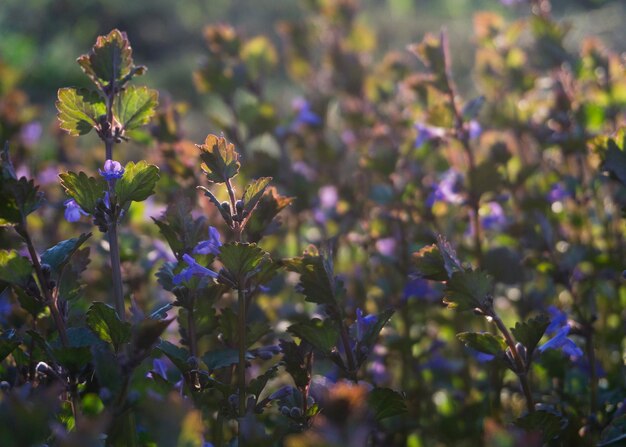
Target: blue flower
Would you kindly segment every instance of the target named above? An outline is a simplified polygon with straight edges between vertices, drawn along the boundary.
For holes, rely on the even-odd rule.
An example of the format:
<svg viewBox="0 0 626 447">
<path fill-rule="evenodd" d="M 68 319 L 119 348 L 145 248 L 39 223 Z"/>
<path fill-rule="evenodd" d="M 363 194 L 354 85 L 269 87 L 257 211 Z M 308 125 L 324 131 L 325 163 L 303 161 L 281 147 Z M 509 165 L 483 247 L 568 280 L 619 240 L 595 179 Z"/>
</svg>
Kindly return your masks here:
<svg viewBox="0 0 626 447">
<path fill-rule="evenodd" d="M 464 199 L 462 194 L 460 194 L 462 179 L 462 175 L 454 169 L 450 169 L 442 174 L 441 180 L 435 187 L 433 191 L 426 200 L 426 205 L 431 208 L 437 200 L 453 204 L 458 204 L 462 203 Z"/>
<path fill-rule="evenodd" d="M 206 255 L 209 254 L 218 255 L 220 251 L 220 248 L 222 245 L 219 232 L 215 227 L 209 226 L 209 240 L 200 241 L 193 250 L 193 254 L 202 254 Z"/>
<path fill-rule="evenodd" d="M 82 215 L 87 216 L 89 214 L 82 210 L 82 209 L 77 203 L 74 199 L 69 199 L 64 202 L 65 208 L 64 215 L 65 219 L 69 222 L 75 222 L 79 220 Z"/>
<path fill-rule="evenodd" d="M 570 192 L 567 189 L 562 183 L 554 183 L 551 187 L 550 191 L 547 195 L 547 199 L 552 203 L 562 201 L 566 198 L 571 196 Z"/>
<path fill-rule="evenodd" d="M 481 214 L 481 223 L 484 229 L 491 230 L 500 230 L 506 225 L 507 221 L 504 211 L 501 205 L 497 202 L 489 202 L 484 209 L 487 211 L 483 214 Z"/>
<path fill-rule="evenodd" d="M 583 353 L 581 349 L 571 340 L 567 336 L 570 331 L 570 327 L 571 326 L 567 325 L 562 328 L 559 331 L 555 336 L 542 345 L 538 347 L 539 352 L 543 353 L 546 349 L 560 349 L 567 355 L 571 357 L 582 357 Z"/>
<path fill-rule="evenodd" d="M 355 336 L 358 341 L 362 340 L 369 328 L 375 324 L 377 320 L 377 315 L 368 315 L 364 316 L 363 312 L 360 308 L 356 308 L 356 313 L 357 319 L 354 327 L 356 332 Z"/>
<path fill-rule="evenodd" d="M 292 127 L 298 127 L 304 124 L 306 125 L 317 126 L 321 124 L 322 122 L 321 118 L 315 113 L 311 109 L 310 103 L 306 100 L 302 98 L 298 98 L 292 102 L 293 107 L 298 113 L 293 123 L 292 122 Z"/>
<path fill-rule="evenodd" d="M 480 124 L 475 120 L 473 120 L 468 123 L 468 129 L 469 137 L 470 139 L 474 139 L 479 138 L 482 133 L 482 128 Z"/>
<path fill-rule="evenodd" d="M 414 147 L 418 148 L 428 141 L 432 141 L 440 139 L 444 137 L 446 133 L 446 129 L 440 127 L 432 126 L 422 123 L 416 123 L 414 127 L 417 131 L 417 136 L 415 140 Z"/>
<path fill-rule="evenodd" d="M 189 281 L 192 277 L 196 276 L 201 277 L 206 277 L 217 278 L 219 274 L 209 269 L 198 264 L 193 257 L 187 254 L 183 254 L 183 260 L 190 266 L 185 269 L 179 274 L 174 276 L 173 281 L 174 284 L 179 284 L 184 281 Z"/>
<path fill-rule="evenodd" d="M 440 295 L 432 286 L 430 282 L 422 278 L 413 279 L 406 284 L 403 291 L 403 298 L 405 301 L 411 298 L 415 298 L 431 302 L 437 301 L 439 299 Z"/>
<path fill-rule="evenodd" d="M 548 335 L 552 335 L 566 325 L 568 319 L 567 314 L 559 309 L 555 306 L 549 306 L 547 309 L 550 315 L 550 323 L 545 332 Z"/>
<path fill-rule="evenodd" d="M 104 180 L 110 181 L 118 179 L 122 177 L 125 170 L 118 161 L 107 159 L 104 165 L 104 169 L 99 169 L 100 175 L 106 179 Z"/>
</svg>

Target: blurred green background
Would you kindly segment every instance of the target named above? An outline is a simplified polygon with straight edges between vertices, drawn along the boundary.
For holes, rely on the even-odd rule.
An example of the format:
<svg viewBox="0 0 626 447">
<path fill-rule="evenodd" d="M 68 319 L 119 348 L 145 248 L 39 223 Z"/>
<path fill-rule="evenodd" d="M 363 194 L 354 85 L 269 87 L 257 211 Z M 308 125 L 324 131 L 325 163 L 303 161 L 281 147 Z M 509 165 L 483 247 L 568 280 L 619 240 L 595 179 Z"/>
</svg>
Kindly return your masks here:
<svg viewBox="0 0 626 447">
<path fill-rule="evenodd" d="M 81 86 L 88 82 L 75 61 L 77 56 L 88 51 L 98 35 L 105 34 L 115 27 L 128 33 L 138 63 L 148 66 L 149 70 L 142 82 L 169 94 L 175 100 L 190 103 L 192 122 L 200 122 L 204 100 L 194 89 L 191 74 L 203 56 L 204 43 L 201 31 L 206 24 L 224 22 L 232 24 L 249 36 L 265 32 L 276 39 L 275 24 L 280 20 L 296 18 L 303 13 L 301 0 L 49 0 L 0 0 L 0 60 L 17 71 L 19 87 L 26 91 L 32 103 L 42 105 L 44 129 L 53 112 L 57 88 L 70 85 Z M 511 17 L 528 14 L 528 6 L 524 4 L 508 8 L 496 0 L 361 0 L 363 15 L 359 18 L 378 33 L 378 51 L 382 53 L 391 49 L 404 49 L 408 43 L 419 41 L 425 31 L 438 31 L 443 25 L 449 30 L 456 76 L 462 91 L 471 90 L 472 78 L 462 75 L 469 72 L 473 59 L 473 13 L 478 10 L 493 10 Z M 626 3 L 622 0 L 553 0 L 553 11 L 555 16 L 573 24 L 568 43 L 574 47 L 584 35 L 598 35 L 612 50 L 626 51 L 626 28 L 622 25 L 626 14 Z M 207 131 L 201 128 L 198 132 L 190 131 L 189 137 L 201 138 Z"/>
</svg>

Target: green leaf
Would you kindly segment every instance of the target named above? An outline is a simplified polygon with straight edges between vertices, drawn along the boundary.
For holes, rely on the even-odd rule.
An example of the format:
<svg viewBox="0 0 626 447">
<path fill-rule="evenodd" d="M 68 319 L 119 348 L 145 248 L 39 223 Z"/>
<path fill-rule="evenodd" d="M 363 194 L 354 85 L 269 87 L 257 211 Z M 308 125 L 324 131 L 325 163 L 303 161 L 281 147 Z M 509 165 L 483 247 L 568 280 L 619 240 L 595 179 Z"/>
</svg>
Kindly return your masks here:
<svg viewBox="0 0 626 447">
<path fill-rule="evenodd" d="M 386 418 L 403 414 L 407 411 L 404 399 L 401 394 L 388 388 L 375 388 L 368 394 L 368 406 L 373 412 L 377 421 L 379 421 Z"/>
<path fill-rule="evenodd" d="M 448 279 L 448 274 L 445 267 L 443 258 L 437 244 L 433 244 L 424 247 L 412 255 L 413 261 L 418 275 L 423 278 L 438 281 L 444 281 Z"/>
<path fill-rule="evenodd" d="M 613 139 L 608 140 L 608 147 L 606 152 L 604 161 L 602 166 L 604 170 L 609 172 L 610 174 L 624 185 L 626 185 L 626 153 L 624 150 L 620 149 Z"/>
<path fill-rule="evenodd" d="M 247 387 L 247 393 L 256 396 L 257 400 L 265 388 L 269 380 L 273 379 L 277 376 L 278 372 L 279 365 L 274 365 L 270 367 L 270 368 L 260 375 L 259 375 L 251 380 Z"/>
<path fill-rule="evenodd" d="M 299 345 L 292 341 L 280 340 L 279 344 L 283 355 L 283 361 L 286 370 L 292 377 L 297 388 L 305 387 L 311 379 L 310 372 L 307 367 L 307 357 L 311 351 L 311 346 L 309 343 L 302 341 Z"/>
<path fill-rule="evenodd" d="M 222 245 L 218 258 L 227 271 L 229 276 L 236 282 L 243 282 L 260 272 L 263 263 L 271 262 L 270 255 L 255 244 L 241 243 L 230 243 Z"/>
<path fill-rule="evenodd" d="M 175 318 L 164 320 L 146 319 L 141 321 L 132 328 L 131 345 L 135 353 L 143 353 L 147 354 L 158 340 L 162 334 L 173 320 Z"/>
<path fill-rule="evenodd" d="M 457 334 L 457 338 L 465 344 L 466 346 L 479 352 L 497 356 L 501 355 L 506 348 L 506 342 L 502 337 L 486 332 L 465 332 Z"/>
<path fill-rule="evenodd" d="M 206 138 L 204 145 L 197 145 L 201 152 L 200 156 L 202 162 L 201 168 L 210 182 L 220 183 L 224 183 L 238 174 L 240 164 L 238 160 L 238 155 L 232 143 L 228 143 L 224 137 L 219 137 L 215 135 L 209 134 Z"/>
<path fill-rule="evenodd" d="M 54 276 L 57 278 L 62 270 L 82 244 L 91 237 L 92 233 L 83 233 L 78 237 L 62 241 L 45 251 L 41 256 L 41 263 L 49 265 Z"/>
<path fill-rule="evenodd" d="M 90 362 L 92 358 L 91 351 L 91 347 L 99 342 L 98 338 L 88 329 L 84 327 L 72 327 L 67 330 L 68 346 L 62 346 L 60 339 L 56 339 L 51 345 L 53 355 L 60 363 L 74 373 L 80 371 L 86 364 Z"/>
<path fill-rule="evenodd" d="M 70 135 L 77 136 L 88 134 L 94 128 L 98 129 L 100 125 L 100 117 L 106 114 L 106 106 L 102 98 L 97 92 L 86 89 L 66 88 L 62 88 L 58 90 L 58 99 L 56 103 L 60 128 L 68 132 Z"/>
<path fill-rule="evenodd" d="M 160 219 L 152 218 L 159 228 L 169 245 L 178 260 L 182 259 L 183 254 L 187 253 L 191 253 L 198 243 L 206 238 L 207 231 L 206 218 L 202 217 L 194 218 L 192 214 L 192 208 L 190 200 L 185 197 L 175 197 L 173 201 L 169 204 L 163 216 Z"/>
<path fill-rule="evenodd" d="M 597 447 L 605 447 L 612 446 L 616 447 L 621 446 L 626 442 L 626 415 L 622 414 L 611 421 L 611 423 L 601 432 L 600 441 L 597 445 Z"/>
<path fill-rule="evenodd" d="M 187 372 L 191 369 L 191 365 L 188 361 L 191 354 L 185 349 L 177 346 L 167 341 L 163 340 L 157 345 L 156 349 L 157 349 L 167 356 L 170 361 L 183 373 Z"/>
<path fill-rule="evenodd" d="M 525 322 L 517 322 L 514 328 L 511 328 L 511 331 L 517 341 L 523 344 L 526 348 L 528 357 L 530 358 L 535 348 L 543 336 L 550 322 L 548 317 L 544 315 L 540 315 Z"/>
<path fill-rule="evenodd" d="M 158 102 L 158 92 L 144 86 L 140 87 L 131 86 L 126 88 L 117 96 L 114 104 L 113 113 L 118 122 L 121 124 L 124 131 L 135 129 L 147 124 L 155 113 Z"/>
<path fill-rule="evenodd" d="M 106 181 L 102 178 L 88 177 L 82 170 L 78 175 L 73 172 L 62 173 L 58 176 L 61 178 L 61 185 L 69 196 L 74 199 L 79 206 L 86 212 L 90 214 L 94 213 L 98 199 L 102 199 L 107 188 Z"/>
<path fill-rule="evenodd" d="M 249 348 L 257 342 L 264 336 L 271 332 L 271 327 L 267 323 L 260 321 L 256 321 L 247 326 L 246 339 L 246 347 Z"/>
<path fill-rule="evenodd" d="M 113 397 L 117 395 L 121 389 L 123 384 L 123 375 L 119 361 L 109 344 L 100 343 L 92 346 L 91 351 L 95 372 L 99 385 L 103 388 L 107 388 Z"/>
<path fill-rule="evenodd" d="M 31 262 L 26 258 L 21 256 L 15 251 L 0 250 L 0 280 L 10 284 L 16 285 L 24 288 L 28 284 L 28 279 L 32 276 L 33 270 Z"/>
<path fill-rule="evenodd" d="M 566 423 L 562 417 L 553 413 L 543 410 L 539 410 L 532 413 L 530 413 L 516 420 L 515 425 L 528 431 L 534 432 L 535 431 L 542 433 L 544 442 L 547 442 L 558 436 L 562 429 L 562 428 Z"/>
<path fill-rule="evenodd" d="M 15 330 L 11 329 L 3 332 L 0 336 L 0 362 L 4 360 L 8 356 L 20 345 L 21 341 L 18 337 Z"/>
<path fill-rule="evenodd" d="M 422 62 L 430 71 L 432 75 L 430 81 L 434 87 L 442 91 L 447 91 L 448 84 L 446 74 L 446 65 L 444 55 L 447 44 L 445 35 L 442 31 L 440 38 L 430 33 L 426 33 L 422 41 L 418 44 L 409 45 L 408 49 L 419 58 Z"/>
<path fill-rule="evenodd" d="M 139 75 L 145 72 L 145 67 L 135 67 L 132 57 L 132 50 L 126 34 L 114 28 L 108 35 L 98 37 L 96 43 L 88 54 L 83 55 L 77 59 L 77 61 L 85 73 L 100 87 L 107 86 L 113 81 L 120 86 L 134 75 Z"/>
<path fill-rule="evenodd" d="M 218 327 L 219 331 L 222 335 L 225 343 L 231 346 L 237 346 L 239 341 L 238 330 L 238 325 L 237 316 L 232 309 L 228 308 L 224 308 L 221 312 L 219 319 Z"/>
<path fill-rule="evenodd" d="M 289 197 L 281 196 L 275 187 L 269 187 L 265 189 L 265 193 L 261 197 L 256 207 L 254 212 L 248 219 L 245 229 L 245 233 L 248 241 L 253 242 L 258 242 L 264 235 L 273 233 L 280 225 L 280 221 L 275 218 L 281 211 L 292 203 L 295 198 Z"/>
<path fill-rule="evenodd" d="M 331 260 L 320 255 L 305 254 L 304 256 L 284 260 L 283 262 L 287 270 L 300 273 L 300 281 L 297 288 L 305 295 L 306 301 L 318 304 L 322 304 L 340 307 L 339 304 L 340 298 L 345 295 L 345 290 L 342 282 L 333 276 L 333 268 Z"/>
<path fill-rule="evenodd" d="M 82 272 L 86 270 L 86 268 L 90 261 L 89 256 L 90 251 L 89 246 L 74 252 L 68 264 L 63 269 L 58 281 L 58 294 L 60 298 L 67 301 L 76 300 L 81 296 L 84 286 L 82 283 L 81 278 Z"/>
<path fill-rule="evenodd" d="M 442 235 L 437 235 L 437 246 L 441 255 L 443 259 L 444 266 L 449 278 L 456 272 L 461 272 L 465 270 L 462 266 L 460 261 L 457 256 L 456 252 L 452 246 Z"/>
<path fill-rule="evenodd" d="M 239 360 L 239 354 L 237 349 L 223 349 L 221 350 L 211 350 L 201 358 L 211 372 L 217 369 L 228 367 L 238 364 Z M 246 360 L 252 360 L 255 358 L 250 353 L 246 352 Z"/>
<path fill-rule="evenodd" d="M 23 176 L 19 180 L 12 177 L 3 178 L 0 184 L 0 226 L 11 226 L 21 224 L 26 218 L 30 214 L 39 208 L 44 202 L 43 193 L 39 191 L 39 187 L 35 185 L 33 180 L 28 180 Z"/>
<path fill-rule="evenodd" d="M 94 302 L 90 307 L 86 315 L 86 323 L 95 334 L 102 340 L 108 343 L 112 343 L 116 352 L 117 352 L 122 344 L 130 341 L 131 331 L 131 327 L 130 323 L 121 321 L 115 309 L 105 303 L 99 302 Z"/>
<path fill-rule="evenodd" d="M 143 160 L 137 163 L 131 162 L 127 163 L 123 176 L 115 183 L 115 192 L 119 203 L 124 206 L 132 201 L 140 202 L 146 199 L 154 193 L 154 188 L 159 178 L 159 168 Z"/>
<path fill-rule="evenodd" d="M 252 181 L 246 188 L 243 195 L 244 209 L 244 213 L 250 214 L 254 210 L 269 184 L 272 179 L 271 177 L 262 177 Z"/>
<path fill-rule="evenodd" d="M 466 310 L 477 309 L 484 311 L 490 309 L 492 297 L 491 295 L 493 284 L 490 276 L 483 272 L 474 270 L 476 271 L 455 272 L 446 284 L 444 302 L 450 308 L 456 308 L 460 311 Z"/>
<path fill-rule="evenodd" d="M 325 354 L 329 355 L 337 343 L 339 336 L 339 330 L 334 322 L 329 319 L 324 320 L 316 319 L 291 325 L 287 331 L 305 341 Z"/>
</svg>

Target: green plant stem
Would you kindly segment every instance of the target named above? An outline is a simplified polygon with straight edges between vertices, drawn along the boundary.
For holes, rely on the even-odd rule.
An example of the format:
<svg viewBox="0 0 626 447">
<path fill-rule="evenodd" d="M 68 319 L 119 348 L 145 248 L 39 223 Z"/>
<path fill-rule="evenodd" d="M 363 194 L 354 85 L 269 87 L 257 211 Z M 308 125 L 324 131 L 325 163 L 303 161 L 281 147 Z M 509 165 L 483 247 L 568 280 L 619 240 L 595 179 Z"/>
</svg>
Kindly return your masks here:
<svg viewBox="0 0 626 447">
<path fill-rule="evenodd" d="M 116 310 L 122 322 L 126 320 L 121 268 L 119 245 L 117 231 L 117 223 L 114 222 L 109 225 L 108 234 L 110 249 L 110 256 L 112 275 L 114 301 Z"/>
<path fill-rule="evenodd" d="M 511 351 L 517 371 L 515 372 L 520 382 L 521 387 L 526 399 L 527 408 L 529 413 L 534 413 L 534 402 L 527 375 L 529 369 L 522 359 L 518 351 L 514 340 L 511 334 L 499 316 L 494 311 L 490 316 L 497 327 L 504 337 L 507 345 Z"/>
<path fill-rule="evenodd" d="M 59 311 L 56 299 L 52 295 L 48 287 L 46 287 L 46 283 L 42 268 L 40 263 L 39 258 L 27 229 L 25 221 L 17 228 L 19 234 L 24 238 L 39 284 L 39 285 L 44 297 L 50 308 L 51 314 L 57 328 L 61 342 L 64 347 L 67 347 L 69 344 L 66 331 L 65 323 Z"/>
<path fill-rule="evenodd" d="M 238 289 L 238 300 L 239 310 L 238 314 L 239 354 L 239 360 L 237 369 L 238 375 L 239 409 L 238 413 L 239 419 L 239 423 L 238 436 L 239 446 L 243 446 L 242 439 L 241 421 L 245 415 L 246 397 L 246 324 L 246 302 L 245 293 L 241 285 Z"/>
</svg>

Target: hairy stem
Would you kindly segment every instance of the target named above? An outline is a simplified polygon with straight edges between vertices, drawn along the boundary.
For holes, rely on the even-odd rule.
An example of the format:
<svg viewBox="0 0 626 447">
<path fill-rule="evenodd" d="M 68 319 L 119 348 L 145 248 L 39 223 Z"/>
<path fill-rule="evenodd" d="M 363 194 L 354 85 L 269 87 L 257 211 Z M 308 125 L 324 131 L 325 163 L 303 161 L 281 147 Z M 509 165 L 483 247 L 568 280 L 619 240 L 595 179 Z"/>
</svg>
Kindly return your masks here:
<svg viewBox="0 0 626 447">
<path fill-rule="evenodd" d="M 527 366 L 521 357 L 518 351 L 514 340 L 511 334 L 499 316 L 494 311 L 490 316 L 505 339 L 506 343 L 510 350 L 514 360 L 516 368 L 515 372 L 520 382 L 521 387 L 526 399 L 527 408 L 530 413 L 534 412 L 534 402 L 527 375 L 528 370 Z"/>
<path fill-rule="evenodd" d="M 242 439 L 241 421 L 245 414 L 246 398 L 246 314 L 246 301 L 244 289 L 240 286 L 238 289 L 238 300 L 239 310 L 238 314 L 239 356 L 239 360 L 237 369 L 238 375 L 239 408 L 238 415 L 239 416 L 238 445 L 243 446 Z"/>
<path fill-rule="evenodd" d="M 62 345 L 66 348 L 69 344 L 66 331 L 65 323 L 59 311 L 57 301 L 50 292 L 46 282 L 38 255 L 35 249 L 31 238 L 26 226 L 26 222 L 22 222 L 17 229 L 19 234 L 24 238 L 30 256 L 41 291 L 50 308 L 51 314 L 57 328 Z"/>
<path fill-rule="evenodd" d="M 126 317 L 123 290 L 119 245 L 117 231 L 117 222 L 114 222 L 109 225 L 108 236 L 110 247 L 110 258 L 112 274 L 113 290 L 114 301 L 116 310 L 121 320 L 125 321 Z"/>
</svg>

